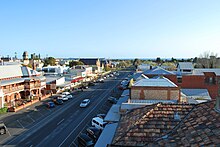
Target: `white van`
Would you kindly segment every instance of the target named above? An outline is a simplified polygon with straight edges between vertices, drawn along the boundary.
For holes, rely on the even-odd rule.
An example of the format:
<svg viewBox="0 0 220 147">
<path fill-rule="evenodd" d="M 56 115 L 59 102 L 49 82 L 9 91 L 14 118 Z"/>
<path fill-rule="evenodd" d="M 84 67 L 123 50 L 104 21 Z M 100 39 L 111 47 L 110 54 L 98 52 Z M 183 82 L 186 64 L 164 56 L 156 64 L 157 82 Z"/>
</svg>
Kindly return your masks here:
<svg viewBox="0 0 220 147">
<path fill-rule="evenodd" d="M 97 128 L 103 130 L 105 126 L 107 123 L 108 122 L 104 122 L 104 120 L 102 118 L 98 117 L 94 117 L 92 120 L 92 126 Z"/>
</svg>

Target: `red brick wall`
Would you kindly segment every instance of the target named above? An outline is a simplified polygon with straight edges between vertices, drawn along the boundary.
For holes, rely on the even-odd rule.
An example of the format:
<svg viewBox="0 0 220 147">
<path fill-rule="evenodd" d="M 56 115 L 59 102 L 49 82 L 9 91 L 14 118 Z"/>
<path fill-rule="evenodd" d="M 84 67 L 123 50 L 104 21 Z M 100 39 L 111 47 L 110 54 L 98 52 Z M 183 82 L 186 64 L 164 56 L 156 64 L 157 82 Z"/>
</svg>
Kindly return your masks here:
<svg viewBox="0 0 220 147">
<path fill-rule="evenodd" d="M 190 88 L 194 89 L 198 88 L 196 89 L 206 89 L 208 90 L 210 95 L 212 99 L 215 99 L 218 95 L 218 86 L 217 82 L 216 84 L 211 84 L 205 83 L 205 76 L 191 75 L 185 75 L 187 76 L 182 76 L 182 84 L 180 84 L 178 85 L 182 87 L 180 88 L 186 88 L 190 89 Z"/>
</svg>

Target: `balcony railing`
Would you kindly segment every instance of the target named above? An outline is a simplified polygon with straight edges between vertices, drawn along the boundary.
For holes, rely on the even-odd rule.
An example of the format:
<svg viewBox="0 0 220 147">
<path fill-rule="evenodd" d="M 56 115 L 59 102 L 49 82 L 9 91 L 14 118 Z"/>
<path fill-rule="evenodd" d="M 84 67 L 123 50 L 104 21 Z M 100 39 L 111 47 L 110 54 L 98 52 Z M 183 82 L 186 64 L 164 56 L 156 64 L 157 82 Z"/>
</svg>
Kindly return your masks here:
<svg viewBox="0 0 220 147">
<path fill-rule="evenodd" d="M 40 88 L 41 86 L 40 82 L 39 84 L 35 84 L 25 85 L 25 89 L 27 89 Z"/>
<path fill-rule="evenodd" d="M 17 91 L 21 91 L 24 90 L 24 86 L 18 86 L 16 87 L 12 87 L 7 89 L 3 89 L 3 93 L 7 93 L 5 94 L 15 92 Z"/>
</svg>

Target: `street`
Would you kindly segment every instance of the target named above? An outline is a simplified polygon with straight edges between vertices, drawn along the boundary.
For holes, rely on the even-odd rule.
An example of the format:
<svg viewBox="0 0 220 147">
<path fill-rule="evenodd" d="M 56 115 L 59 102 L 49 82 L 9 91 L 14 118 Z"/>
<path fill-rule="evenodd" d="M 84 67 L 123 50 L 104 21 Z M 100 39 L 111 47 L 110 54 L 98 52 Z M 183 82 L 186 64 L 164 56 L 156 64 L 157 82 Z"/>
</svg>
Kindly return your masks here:
<svg viewBox="0 0 220 147">
<path fill-rule="evenodd" d="M 84 130 L 91 125 L 91 119 L 99 113 L 107 113 L 111 106 L 111 104 L 107 102 L 107 98 L 111 95 L 118 91 L 117 86 L 123 78 L 127 76 L 127 72 L 120 72 L 120 74 L 115 80 L 115 77 L 106 79 L 104 83 L 99 83 L 95 86 L 91 86 L 90 88 L 78 93 L 73 95 L 75 97 L 67 102 L 66 102 L 61 106 L 55 106 L 58 107 L 51 111 L 49 115 L 43 117 L 38 121 L 34 122 L 32 126 L 25 127 L 21 134 L 14 136 L 12 135 L 10 138 L 3 142 L 0 143 L 5 146 L 23 146 L 27 147 L 34 146 L 60 146 L 58 147 L 65 146 L 77 146 L 77 142 L 76 140 L 78 135 Z M 80 108 L 79 105 L 83 99 L 89 98 L 91 102 L 89 106 L 85 108 Z"/>
</svg>

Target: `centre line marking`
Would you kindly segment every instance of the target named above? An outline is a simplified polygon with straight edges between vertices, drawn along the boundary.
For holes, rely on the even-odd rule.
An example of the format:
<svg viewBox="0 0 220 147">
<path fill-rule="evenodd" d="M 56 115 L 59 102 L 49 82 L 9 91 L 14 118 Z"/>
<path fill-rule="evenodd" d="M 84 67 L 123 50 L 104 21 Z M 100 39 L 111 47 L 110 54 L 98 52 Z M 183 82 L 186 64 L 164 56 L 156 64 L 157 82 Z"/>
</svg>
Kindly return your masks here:
<svg viewBox="0 0 220 147">
<path fill-rule="evenodd" d="M 61 124 L 64 120 L 63 118 L 61 121 L 57 123 L 57 126 Z"/>
</svg>

